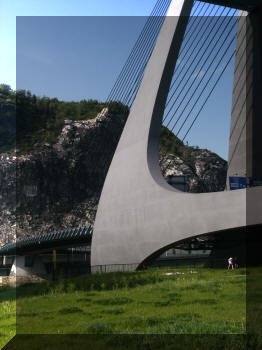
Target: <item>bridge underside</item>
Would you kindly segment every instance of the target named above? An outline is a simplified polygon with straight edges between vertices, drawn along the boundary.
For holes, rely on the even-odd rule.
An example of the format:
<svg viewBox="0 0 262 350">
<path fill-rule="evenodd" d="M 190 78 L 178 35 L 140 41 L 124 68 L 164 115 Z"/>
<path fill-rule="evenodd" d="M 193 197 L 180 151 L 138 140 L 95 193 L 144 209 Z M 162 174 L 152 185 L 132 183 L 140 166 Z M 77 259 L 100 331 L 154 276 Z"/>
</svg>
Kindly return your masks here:
<svg viewBox="0 0 262 350">
<path fill-rule="evenodd" d="M 193 237 L 173 244 L 157 251 L 143 261 L 138 268 L 143 268 L 152 264 L 154 264 L 158 257 L 168 249 L 174 248 L 177 249 L 190 252 L 195 251 L 211 251 L 209 255 L 205 257 L 208 266 L 225 266 L 229 256 L 237 257 L 238 263 L 242 266 L 251 266 L 257 263 L 256 257 L 260 255 L 260 249 L 262 242 L 262 237 L 260 233 L 262 229 L 262 224 L 250 227 L 243 227 L 235 229 L 227 230 L 220 232 L 211 233 L 197 237 Z M 189 255 L 188 258 L 191 259 L 195 256 Z M 176 263 L 175 255 L 173 259 Z"/>
<path fill-rule="evenodd" d="M 219 5 L 229 7 L 238 9 L 246 11 L 251 12 L 261 4 L 261 0 L 218 0 L 201 0 L 201 1 Z"/>
</svg>

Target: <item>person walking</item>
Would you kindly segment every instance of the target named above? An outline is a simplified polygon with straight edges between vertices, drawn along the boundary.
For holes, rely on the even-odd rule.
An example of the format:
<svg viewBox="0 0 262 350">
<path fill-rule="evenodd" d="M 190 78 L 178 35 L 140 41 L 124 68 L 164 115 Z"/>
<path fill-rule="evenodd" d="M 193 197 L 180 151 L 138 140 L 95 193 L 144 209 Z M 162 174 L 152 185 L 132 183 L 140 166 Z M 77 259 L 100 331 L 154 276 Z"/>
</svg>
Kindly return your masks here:
<svg viewBox="0 0 262 350">
<path fill-rule="evenodd" d="M 228 269 L 232 269 L 233 271 L 234 267 L 233 262 L 233 258 L 231 257 L 229 257 L 228 262 Z"/>
</svg>

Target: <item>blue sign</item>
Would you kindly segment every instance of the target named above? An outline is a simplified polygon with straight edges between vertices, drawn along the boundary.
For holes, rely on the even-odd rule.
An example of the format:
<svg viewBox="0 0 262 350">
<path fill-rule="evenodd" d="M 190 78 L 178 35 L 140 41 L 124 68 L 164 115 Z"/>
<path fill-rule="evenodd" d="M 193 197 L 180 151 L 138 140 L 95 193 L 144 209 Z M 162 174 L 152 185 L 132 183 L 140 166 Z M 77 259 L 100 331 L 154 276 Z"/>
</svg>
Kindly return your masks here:
<svg viewBox="0 0 262 350">
<path fill-rule="evenodd" d="M 240 177 L 234 176 L 230 176 L 229 178 L 230 190 L 242 189 L 247 187 L 247 184 L 246 177 Z"/>
</svg>

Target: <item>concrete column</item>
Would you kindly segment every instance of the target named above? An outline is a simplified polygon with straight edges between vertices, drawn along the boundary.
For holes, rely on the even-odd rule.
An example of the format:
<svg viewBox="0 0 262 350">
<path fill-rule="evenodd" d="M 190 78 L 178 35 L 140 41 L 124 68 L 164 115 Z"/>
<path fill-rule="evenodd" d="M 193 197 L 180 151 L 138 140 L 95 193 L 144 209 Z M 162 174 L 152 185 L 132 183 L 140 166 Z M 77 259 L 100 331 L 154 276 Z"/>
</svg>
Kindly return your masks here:
<svg viewBox="0 0 262 350">
<path fill-rule="evenodd" d="M 262 124 L 262 120 L 261 116 L 262 110 L 262 100 L 261 96 L 262 86 L 262 69 L 261 65 L 262 59 L 262 5 L 253 12 L 249 14 L 240 10 L 239 16 L 238 33 L 235 62 L 234 87 L 232 101 L 232 108 L 228 160 L 229 164 L 227 176 L 227 187 L 229 190 L 229 184 L 228 180 L 229 176 L 235 176 L 262 177 L 262 140 L 261 136 Z"/>
<path fill-rule="evenodd" d="M 229 189 L 229 176 L 246 176 L 246 101 L 246 61 L 247 57 L 246 48 L 246 19 L 247 13 L 240 11 L 239 13 L 237 38 L 235 64 L 234 79 L 232 101 L 231 123 L 229 143 L 228 166 L 227 181 L 227 189 Z"/>
<path fill-rule="evenodd" d="M 4 256 L 3 257 L 2 263 L 4 267 L 6 265 L 6 261 L 7 259 L 6 258 L 8 257 Z"/>
<path fill-rule="evenodd" d="M 246 114 L 247 122 L 247 176 L 256 177 L 262 177 L 262 139 L 261 135 L 262 127 L 262 4 L 247 17 L 247 31 L 250 27 L 251 36 L 251 40 L 248 39 L 247 52 L 252 51 L 251 59 L 247 61 L 247 69 L 251 68 L 250 73 L 247 71 L 247 82 L 250 82 L 251 90 L 249 94 L 247 93 L 247 116 Z"/>
</svg>

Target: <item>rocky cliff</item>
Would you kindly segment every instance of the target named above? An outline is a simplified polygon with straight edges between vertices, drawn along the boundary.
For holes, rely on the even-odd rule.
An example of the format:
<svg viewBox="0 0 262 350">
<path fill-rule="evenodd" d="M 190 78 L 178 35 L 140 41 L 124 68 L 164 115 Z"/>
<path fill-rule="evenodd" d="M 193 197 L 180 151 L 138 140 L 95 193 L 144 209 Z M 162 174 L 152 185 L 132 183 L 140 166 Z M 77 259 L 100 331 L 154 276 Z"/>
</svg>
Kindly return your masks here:
<svg viewBox="0 0 262 350">
<path fill-rule="evenodd" d="M 94 119 L 77 121 L 65 120 L 61 126 L 57 142 L 52 145 L 47 143 L 41 144 L 41 151 L 33 152 L 29 154 L 12 155 L 2 154 L 0 160 L 1 213 L 0 218 L 0 244 L 20 238 L 66 227 L 82 225 L 94 222 L 97 207 L 104 180 L 126 120 L 124 116 L 104 108 Z M 220 191 L 224 189 L 225 183 L 227 163 L 218 156 L 210 151 L 190 148 L 191 152 L 191 160 L 189 164 L 180 157 L 171 154 L 165 155 L 160 154 L 160 162 L 163 174 L 166 178 L 172 175 L 187 175 L 189 191 L 196 192 Z"/>
</svg>

